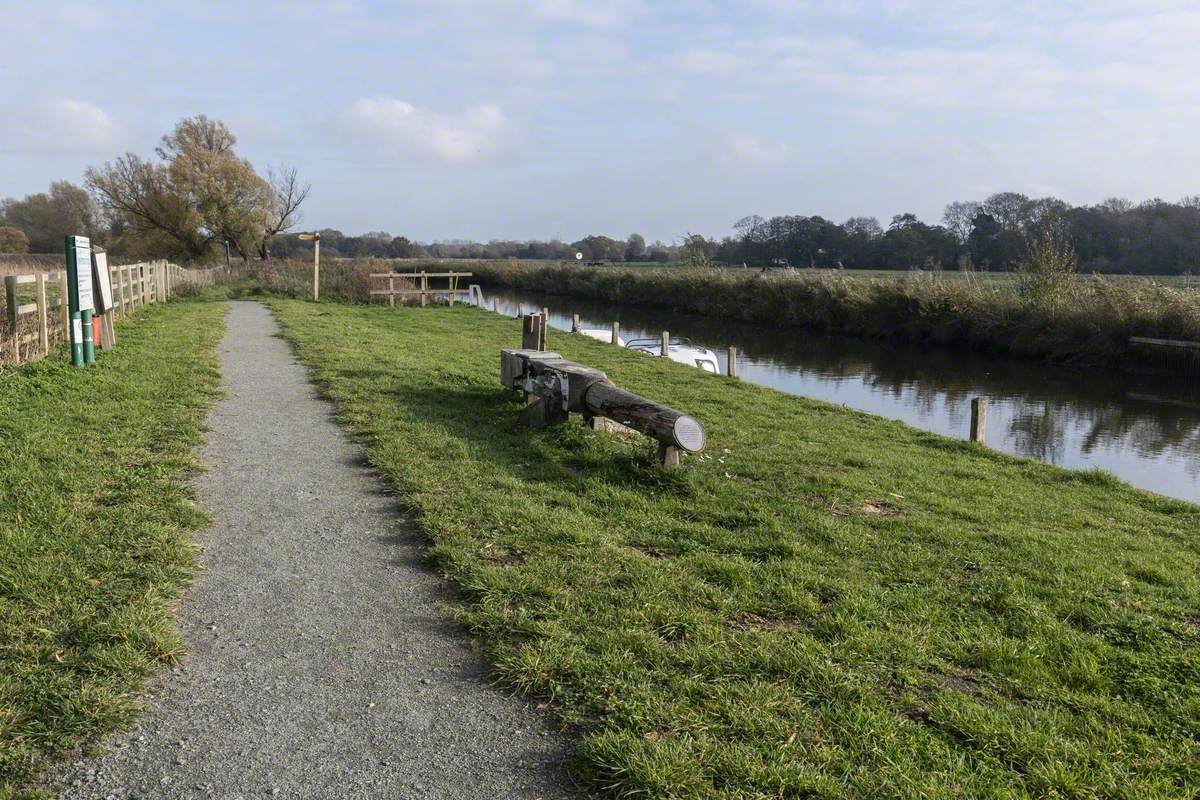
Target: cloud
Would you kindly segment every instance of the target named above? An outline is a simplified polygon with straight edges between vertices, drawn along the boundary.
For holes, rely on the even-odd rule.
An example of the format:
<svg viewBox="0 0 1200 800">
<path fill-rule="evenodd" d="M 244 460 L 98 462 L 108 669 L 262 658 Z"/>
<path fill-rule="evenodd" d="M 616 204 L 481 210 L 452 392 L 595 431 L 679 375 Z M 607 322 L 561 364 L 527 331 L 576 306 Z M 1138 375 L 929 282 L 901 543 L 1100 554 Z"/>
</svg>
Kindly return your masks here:
<svg viewBox="0 0 1200 800">
<path fill-rule="evenodd" d="M 90 102 L 65 98 L 38 102 L 0 118 L 0 147 L 7 150 L 32 153 L 93 153 L 111 150 L 120 138 L 120 128 L 107 112 Z"/>
<path fill-rule="evenodd" d="M 447 162 L 460 163 L 487 158 L 500 150 L 508 139 L 511 127 L 500 108 L 491 104 L 481 104 L 458 114 L 448 115 L 420 108 L 397 98 L 360 98 L 350 109 L 347 122 L 352 130 L 370 139 L 387 152 L 414 155 L 430 155 Z"/>
<path fill-rule="evenodd" d="M 535 17 L 544 20 L 565 21 L 592 28 L 611 29 L 623 26 L 640 11 L 640 3 L 633 0 L 609 0 L 605 3 L 594 0 L 535 0 L 530 6 Z"/>
<path fill-rule="evenodd" d="M 769 166 L 781 164 L 791 159 L 792 151 L 790 147 L 783 143 L 768 141 L 753 133 L 729 131 L 723 135 L 719 143 L 719 155 L 724 162 L 742 166 Z"/>
</svg>

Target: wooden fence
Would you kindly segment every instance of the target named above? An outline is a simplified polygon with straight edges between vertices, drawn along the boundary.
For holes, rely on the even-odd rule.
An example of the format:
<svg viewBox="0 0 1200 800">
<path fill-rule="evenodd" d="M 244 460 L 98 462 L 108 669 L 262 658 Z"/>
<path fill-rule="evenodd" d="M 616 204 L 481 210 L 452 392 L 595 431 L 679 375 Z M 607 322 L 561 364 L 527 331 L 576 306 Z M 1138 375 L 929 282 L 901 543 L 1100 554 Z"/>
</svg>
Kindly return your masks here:
<svg viewBox="0 0 1200 800">
<path fill-rule="evenodd" d="M 470 296 L 470 290 L 459 287 L 459 279 L 472 277 L 472 273 L 450 272 L 441 273 L 370 273 L 371 281 L 386 281 L 386 289 L 372 289 L 369 294 L 373 297 L 386 297 L 389 305 L 395 306 L 399 297 L 401 303 L 419 299 L 421 306 L 426 306 L 430 299 L 437 300 L 445 300 L 451 307 L 463 295 Z M 430 279 L 445 281 L 445 287 L 441 288 L 430 287 Z"/>
<path fill-rule="evenodd" d="M 0 363 L 20 364 L 46 357 L 57 343 L 67 341 L 70 323 L 67 299 L 67 274 L 64 268 L 56 271 L 4 276 L 5 299 L 4 322 L 0 326 Z M 214 277 L 206 270 L 188 270 L 164 260 L 109 266 L 113 295 L 113 315 L 116 320 L 126 318 L 145 305 L 167 301 L 180 286 L 212 284 Z"/>
</svg>

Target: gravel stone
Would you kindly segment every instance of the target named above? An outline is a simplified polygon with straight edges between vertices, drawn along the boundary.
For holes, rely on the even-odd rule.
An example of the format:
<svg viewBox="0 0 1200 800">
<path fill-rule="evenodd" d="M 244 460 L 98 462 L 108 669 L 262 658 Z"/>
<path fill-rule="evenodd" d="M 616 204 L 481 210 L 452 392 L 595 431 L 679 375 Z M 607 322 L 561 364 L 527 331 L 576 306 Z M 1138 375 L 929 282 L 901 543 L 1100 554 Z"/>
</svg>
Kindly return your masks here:
<svg viewBox="0 0 1200 800">
<path fill-rule="evenodd" d="M 182 601 L 178 622 L 190 651 L 182 669 L 165 671 L 152 683 L 145 710 L 132 730 L 104 740 L 101 756 L 67 764 L 47 779 L 51 791 L 64 798 L 191 797 L 197 793 L 220 798 L 276 796 L 314 798 L 564 798 L 577 796 L 564 770 L 565 740 L 530 705 L 490 687 L 484 667 L 446 611 L 452 600 L 444 583 L 424 566 L 421 538 L 367 467 L 362 449 L 345 438 L 286 343 L 276 337 L 277 323 L 261 303 L 232 302 L 219 352 L 227 396 L 213 410 L 200 456 L 207 469 L 194 484 L 215 525 L 199 534 L 202 570 Z"/>
</svg>

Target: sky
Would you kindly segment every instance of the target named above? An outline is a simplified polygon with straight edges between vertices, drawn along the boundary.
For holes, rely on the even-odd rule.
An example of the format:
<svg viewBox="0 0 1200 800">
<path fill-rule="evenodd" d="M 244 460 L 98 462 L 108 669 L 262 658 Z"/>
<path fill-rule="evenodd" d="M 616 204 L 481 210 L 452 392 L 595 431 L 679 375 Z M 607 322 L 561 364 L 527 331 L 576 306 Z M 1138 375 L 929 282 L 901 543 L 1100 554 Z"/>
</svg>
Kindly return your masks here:
<svg viewBox="0 0 1200 800">
<path fill-rule="evenodd" d="M 416 240 L 577 237 L 593 233 L 673 241 L 689 232 L 721 236 L 747 214 L 818 214 L 837 221 L 865 213 L 886 221 L 904 211 L 937 222 L 946 203 L 1012 190 L 1087 205 L 1111 196 L 1175 199 L 1200 192 L 1200 4 L 1192 0 L 1012 0 L 1002 3 L 961 0 L 719 0 L 495 0 L 222 2 L 73 2 L 0 0 L 0 198 L 44 190 L 53 179 L 81 180 L 84 169 L 129 151 L 146 155 L 179 118 L 200 113 L 223 120 L 238 138 L 238 150 L 264 172 L 268 164 L 292 164 L 312 186 L 303 224 L 353 233 L 382 230 Z"/>
</svg>

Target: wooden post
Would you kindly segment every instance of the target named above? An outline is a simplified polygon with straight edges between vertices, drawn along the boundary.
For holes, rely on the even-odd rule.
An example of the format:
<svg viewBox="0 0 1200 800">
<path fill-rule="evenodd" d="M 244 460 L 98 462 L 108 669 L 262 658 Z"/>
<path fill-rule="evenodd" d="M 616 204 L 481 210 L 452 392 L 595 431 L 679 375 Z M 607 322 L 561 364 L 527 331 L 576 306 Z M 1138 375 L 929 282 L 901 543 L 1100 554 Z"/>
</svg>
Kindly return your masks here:
<svg viewBox="0 0 1200 800">
<path fill-rule="evenodd" d="M 727 353 L 727 375 L 731 377 L 737 377 L 738 373 L 737 360 L 737 348 L 729 345 Z"/>
<path fill-rule="evenodd" d="M 665 358 L 669 357 L 669 343 L 670 339 L 668 330 L 661 333 L 661 351 L 660 356 Z"/>
<path fill-rule="evenodd" d="M 388 296 L 389 306 L 395 307 L 395 288 L 393 275 L 389 275 L 388 282 Z"/>
<path fill-rule="evenodd" d="M 658 458 L 661 464 L 666 468 L 672 468 L 680 466 L 680 451 L 677 447 L 660 442 L 658 443 Z"/>
<path fill-rule="evenodd" d="M 123 303 L 125 316 L 133 314 L 134 304 L 133 275 L 132 266 L 127 264 L 122 267 L 123 273 L 123 279 L 125 283 L 125 290 L 123 293 Z"/>
<path fill-rule="evenodd" d="M 545 351 L 545 318 L 538 314 L 533 314 L 522 317 L 522 349 L 529 350 Z"/>
<path fill-rule="evenodd" d="M 517 317 L 520 318 L 524 316 L 523 309 L 523 304 L 518 301 L 517 308 Z"/>
<path fill-rule="evenodd" d="M 984 398 L 973 398 L 971 405 L 971 416 L 970 441 L 981 443 L 985 443 L 986 413 L 987 415 L 987 400 Z"/>
<path fill-rule="evenodd" d="M 448 296 L 449 298 L 449 304 L 452 308 L 455 302 L 456 286 L 455 272 L 451 271 L 449 273 L 449 283 L 450 291 Z"/>
<path fill-rule="evenodd" d="M 59 307 L 62 335 L 69 343 L 70 333 L 70 316 L 68 292 L 68 280 L 66 270 L 64 268 L 58 272 L 59 278 Z"/>
<path fill-rule="evenodd" d="M 612 323 L 611 334 L 611 343 L 615 345 L 620 345 L 620 340 L 619 334 L 620 330 L 620 324 L 617 320 Z"/>
<path fill-rule="evenodd" d="M 7 317 L 12 328 L 15 334 L 18 320 L 17 286 L 17 276 L 13 275 L 5 276 L 5 286 L 7 305 Z"/>
<path fill-rule="evenodd" d="M 542 307 L 541 312 L 543 316 L 547 321 L 549 317 L 549 311 L 547 307 Z"/>
<path fill-rule="evenodd" d="M 99 345 L 101 350 L 106 351 L 111 350 L 114 344 L 112 336 L 111 319 L 111 312 L 99 315 L 100 323 L 100 340 Z"/>
<path fill-rule="evenodd" d="M 17 279 L 15 275 L 5 276 L 5 286 L 7 302 L 7 317 L 11 327 L 13 352 L 16 361 L 20 362 L 20 336 L 18 328 L 17 297 Z"/>
<path fill-rule="evenodd" d="M 313 278 L 313 298 L 314 302 L 319 301 L 319 284 L 320 280 L 319 269 L 319 261 L 320 239 L 319 234 L 316 234 L 314 241 L 314 255 Z"/>
<path fill-rule="evenodd" d="M 576 313 L 572 315 L 572 332 L 580 332 L 580 315 Z"/>
<path fill-rule="evenodd" d="M 427 297 L 428 281 L 426 272 L 422 270 L 421 277 L 421 306 L 424 307 L 427 305 Z"/>
<path fill-rule="evenodd" d="M 498 298 L 494 297 L 493 298 L 493 309 L 492 309 L 494 313 L 499 313 L 498 304 Z"/>
<path fill-rule="evenodd" d="M 113 266 L 110 271 L 116 273 L 112 277 L 112 283 L 114 291 L 114 305 L 113 312 L 120 316 L 124 316 L 124 289 L 121 278 L 123 268 L 119 266 Z"/>
<path fill-rule="evenodd" d="M 46 291 L 46 274 L 39 271 L 36 275 L 36 298 L 38 322 L 39 348 L 42 355 L 49 355 L 48 309 Z"/>
</svg>

